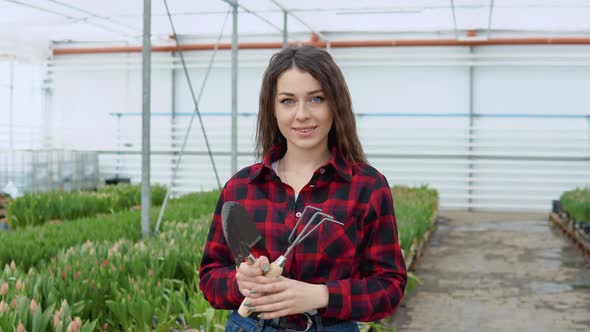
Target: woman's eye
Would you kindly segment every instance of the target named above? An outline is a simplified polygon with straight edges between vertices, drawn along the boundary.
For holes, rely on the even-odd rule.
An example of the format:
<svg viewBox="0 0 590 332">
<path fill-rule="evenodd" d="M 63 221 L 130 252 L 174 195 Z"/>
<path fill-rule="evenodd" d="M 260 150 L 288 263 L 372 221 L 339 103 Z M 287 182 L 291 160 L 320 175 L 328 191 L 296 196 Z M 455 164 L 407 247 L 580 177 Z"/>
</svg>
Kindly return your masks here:
<svg viewBox="0 0 590 332">
<path fill-rule="evenodd" d="M 324 98 L 320 96 L 314 96 L 316 97 L 312 97 L 311 100 L 312 103 L 320 103 L 325 100 L 324 99 Z"/>
<path fill-rule="evenodd" d="M 290 105 L 294 103 L 294 100 L 289 98 L 287 98 L 282 100 L 279 102 L 286 105 Z"/>
</svg>

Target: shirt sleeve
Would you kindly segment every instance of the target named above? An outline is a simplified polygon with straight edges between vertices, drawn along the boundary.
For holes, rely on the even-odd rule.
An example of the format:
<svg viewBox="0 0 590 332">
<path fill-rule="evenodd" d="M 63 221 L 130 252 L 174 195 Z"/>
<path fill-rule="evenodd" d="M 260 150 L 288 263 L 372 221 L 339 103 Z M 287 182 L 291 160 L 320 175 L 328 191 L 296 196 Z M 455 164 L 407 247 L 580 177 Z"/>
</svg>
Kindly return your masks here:
<svg viewBox="0 0 590 332">
<path fill-rule="evenodd" d="M 380 175 L 370 199 L 370 207 L 363 222 L 364 234 L 361 267 L 361 278 L 329 281 L 325 282 L 329 292 L 329 302 L 323 313 L 324 316 L 346 320 L 365 321 L 375 321 L 391 315 L 397 308 L 402 300 L 407 280 L 407 273 L 400 245 L 398 239 L 396 221 L 394 214 L 392 192 L 384 176 Z"/>
<path fill-rule="evenodd" d="M 199 286 L 204 296 L 211 306 L 217 309 L 237 309 L 244 298 L 240 292 L 235 278 L 236 274 L 235 263 L 233 257 L 224 237 L 221 220 L 221 211 L 225 198 L 225 186 L 220 195 L 214 214 L 202 256 L 199 275 L 200 279 Z"/>
</svg>

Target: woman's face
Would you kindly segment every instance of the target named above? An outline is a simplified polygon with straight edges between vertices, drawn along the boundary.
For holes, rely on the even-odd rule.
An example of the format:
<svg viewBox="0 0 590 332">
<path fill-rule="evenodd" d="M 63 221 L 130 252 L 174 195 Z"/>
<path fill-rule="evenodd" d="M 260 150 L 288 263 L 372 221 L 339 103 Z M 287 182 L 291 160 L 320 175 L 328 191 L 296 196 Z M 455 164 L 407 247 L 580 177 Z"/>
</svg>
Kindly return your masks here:
<svg viewBox="0 0 590 332">
<path fill-rule="evenodd" d="M 286 139 L 288 149 L 293 149 L 309 151 L 328 148 L 328 137 L 333 121 L 333 115 L 320 83 L 307 72 L 296 69 L 289 69 L 279 76 L 277 82 L 277 93 L 275 101 L 275 114 L 280 132 Z"/>
</svg>

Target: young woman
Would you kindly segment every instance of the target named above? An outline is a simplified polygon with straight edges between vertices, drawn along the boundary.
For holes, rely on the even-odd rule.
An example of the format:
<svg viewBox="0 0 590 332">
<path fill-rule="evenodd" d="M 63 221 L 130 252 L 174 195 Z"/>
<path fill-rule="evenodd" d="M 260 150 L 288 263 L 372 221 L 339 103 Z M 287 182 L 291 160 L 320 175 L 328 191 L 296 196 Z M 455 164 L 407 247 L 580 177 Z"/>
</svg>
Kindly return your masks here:
<svg viewBox="0 0 590 332">
<path fill-rule="evenodd" d="M 245 298 L 251 315 L 243 318 L 234 311 L 228 321 L 225 331 L 358 331 L 357 321 L 375 321 L 392 314 L 398 307 L 405 289 L 407 275 L 398 239 L 391 192 L 386 178 L 367 162 L 357 134 L 350 94 L 341 71 L 326 51 L 310 47 L 286 48 L 272 57 L 263 77 L 257 126 L 257 152 L 261 162 L 242 169 L 227 182 L 220 195 L 201 262 L 200 287 L 212 307 L 220 309 L 237 309 Z M 221 223 L 221 207 L 226 201 L 236 201 L 247 209 L 263 238 L 251 251 L 260 260 L 253 265 L 235 261 L 224 238 Z M 281 277 L 273 278 L 265 276 L 271 262 L 284 253 L 289 245 L 288 238 L 306 206 L 318 207 L 342 224 L 325 222 L 290 253 Z M 296 232 L 301 231 L 307 219 L 302 221 Z"/>
</svg>

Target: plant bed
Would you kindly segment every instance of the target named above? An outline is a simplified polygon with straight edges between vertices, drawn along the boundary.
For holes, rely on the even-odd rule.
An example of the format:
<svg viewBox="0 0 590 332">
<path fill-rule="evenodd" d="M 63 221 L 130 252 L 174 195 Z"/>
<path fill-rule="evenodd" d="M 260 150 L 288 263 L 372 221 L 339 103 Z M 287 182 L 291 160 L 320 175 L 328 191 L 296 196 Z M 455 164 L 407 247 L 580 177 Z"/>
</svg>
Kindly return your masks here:
<svg viewBox="0 0 590 332">
<path fill-rule="evenodd" d="M 94 216 L 101 214 L 127 210 L 141 203 L 141 188 L 138 184 L 134 186 L 126 185 L 102 187 L 95 192 L 86 191 L 62 192 L 27 193 L 23 196 L 12 201 L 7 207 L 7 213 L 8 223 L 11 229 L 41 225 L 51 220 L 68 220 Z M 152 205 L 161 205 L 167 190 L 164 186 L 155 185 L 151 187 Z"/>
<path fill-rule="evenodd" d="M 394 200 L 394 206 L 398 227 L 398 236 L 406 264 L 407 268 L 411 271 L 415 269 L 416 264 L 423 251 L 424 245 L 435 227 L 438 210 L 438 192 L 425 186 L 413 188 L 397 186 L 392 188 L 392 192 Z"/>
<path fill-rule="evenodd" d="M 161 233 L 147 241 L 141 241 L 139 211 L 127 211 L 73 220 L 64 220 L 56 224 L 47 224 L 0 233 L 0 260 L 7 264 L 0 273 L 0 287 L 6 282 L 9 286 L 4 300 L 22 296 L 24 305 L 2 329 L 6 331 L 16 330 L 19 318 L 27 331 L 35 331 L 27 317 L 32 299 L 46 312 L 50 314 L 49 327 L 40 331 L 66 331 L 53 328 L 54 313 L 66 299 L 69 304 L 69 314 L 63 316 L 63 321 L 69 325 L 78 316 L 87 329 L 96 323 L 94 331 L 144 331 L 186 331 L 190 329 L 201 331 L 223 331 L 228 312 L 211 308 L 198 289 L 198 265 L 210 222 L 210 216 L 215 207 L 219 192 L 193 194 L 172 200 L 165 214 Z M 426 188 L 393 187 L 397 224 L 412 235 L 409 244 L 416 242 L 415 253 L 420 255 L 429 236 L 436 216 L 437 196 L 436 192 Z M 361 323 L 361 331 L 392 331 L 382 323 Z M 411 272 L 406 292 L 410 292 L 415 280 Z M 20 292 L 16 286 L 19 280 L 25 285 Z M 153 217 L 160 211 L 152 210 Z M 419 235 L 420 241 L 412 240 Z"/>
<path fill-rule="evenodd" d="M 104 330 L 115 331 L 167 331 L 190 328 L 206 328 L 209 332 L 216 329 L 215 321 L 225 321 L 227 312 L 215 312 L 204 299 L 198 288 L 198 264 L 200 260 L 202 244 L 205 240 L 210 216 L 183 222 L 171 222 L 163 224 L 163 232 L 147 241 L 120 240 L 116 241 L 91 241 L 60 251 L 52 259 L 25 273 L 19 265 L 13 262 L 0 271 L 0 295 L 5 302 L 22 301 L 22 308 L 6 308 L 14 318 L 4 322 L 0 319 L 0 330 L 13 331 L 22 321 L 28 331 L 32 325 L 27 319 L 32 299 L 50 315 L 54 312 L 46 308 L 70 302 L 71 314 L 66 315 L 70 321 L 76 316 L 83 322 L 95 323 Z M 38 331 L 63 331 L 49 327 Z M 55 319 L 52 315 L 51 322 Z"/>
<path fill-rule="evenodd" d="M 97 241 L 114 241 L 120 239 L 127 239 L 138 241 L 141 237 L 141 212 L 131 210 L 97 216 L 44 224 L 39 226 L 22 228 L 6 232 L 0 232 L 0 268 L 14 260 L 25 270 L 51 258 L 60 250 L 83 243 L 88 240 Z M 191 219 L 211 215 L 218 197 L 219 192 L 204 192 L 185 196 L 170 201 L 164 215 L 164 221 L 174 221 L 185 222 Z M 152 207 L 152 221 L 155 225 L 160 209 L 159 207 Z"/>
<path fill-rule="evenodd" d="M 423 255 L 426 244 L 427 244 L 431 234 L 436 229 L 436 225 L 438 218 L 433 218 L 432 227 L 424 234 L 424 238 L 420 240 L 416 239 L 412 245 L 411 254 L 406 263 L 408 271 L 415 271 L 416 267 L 420 260 Z"/>
<path fill-rule="evenodd" d="M 578 188 L 564 192 L 561 196 L 559 200 L 553 201 L 553 207 L 552 212 L 549 217 L 567 236 L 571 238 L 574 242 L 583 252 L 586 256 L 590 257 L 590 188 Z"/>
<path fill-rule="evenodd" d="M 551 212 L 549 215 L 549 219 L 557 226 L 562 230 L 565 235 L 569 237 L 588 259 L 590 259 L 590 243 L 586 242 L 578 233 L 572 230 L 572 226 L 570 224 L 573 222 L 561 218 L 558 213 Z"/>
</svg>

